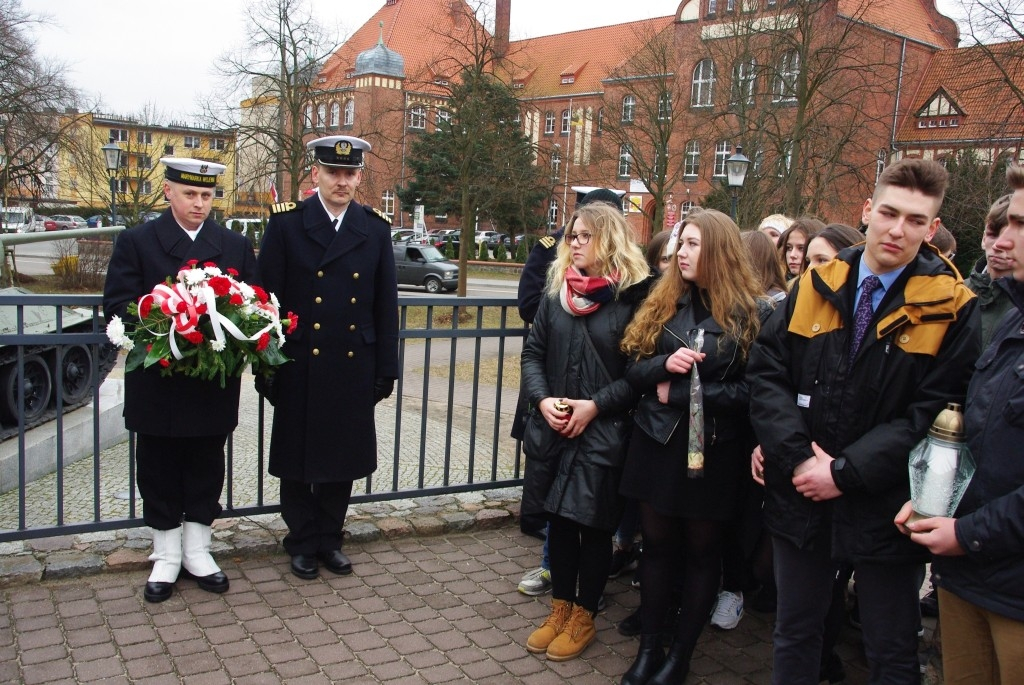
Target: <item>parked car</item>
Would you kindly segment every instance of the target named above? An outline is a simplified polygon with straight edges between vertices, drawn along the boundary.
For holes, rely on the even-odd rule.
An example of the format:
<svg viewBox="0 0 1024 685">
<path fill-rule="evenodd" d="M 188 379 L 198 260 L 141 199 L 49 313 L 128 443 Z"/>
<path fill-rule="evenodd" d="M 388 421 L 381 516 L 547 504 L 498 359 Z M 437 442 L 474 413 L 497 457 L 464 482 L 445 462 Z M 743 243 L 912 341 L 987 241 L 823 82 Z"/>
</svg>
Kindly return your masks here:
<svg viewBox="0 0 1024 685">
<path fill-rule="evenodd" d="M 66 229 L 87 228 L 87 220 L 81 217 L 72 215 L 54 215 L 50 218 L 56 223 L 58 229 L 62 230 Z"/>
<path fill-rule="evenodd" d="M 36 232 L 53 231 L 57 230 L 57 224 L 52 218 L 37 214 L 32 217 L 26 232 Z"/>
<path fill-rule="evenodd" d="M 478 242 L 481 237 L 487 244 L 489 248 L 493 250 L 500 244 L 504 244 L 507 248 L 509 245 L 509 236 L 506 234 L 494 231 L 486 231 L 478 234 Z"/>
<path fill-rule="evenodd" d="M 458 286 L 458 266 L 447 260 L 437 248 L 429 245 L 418 245 L 397 244 L 393 245 L 398 285 L 422 286 L 430 293 L 440 292 L 442 288 L 453 292 Z"/>
<path fill-rule="evenodd" d="M 405 242 L 415 236 L 415 231 L 411 229 L 396 229 L 392 231 L 391 238 L 393 243 Z"/>
</svg>

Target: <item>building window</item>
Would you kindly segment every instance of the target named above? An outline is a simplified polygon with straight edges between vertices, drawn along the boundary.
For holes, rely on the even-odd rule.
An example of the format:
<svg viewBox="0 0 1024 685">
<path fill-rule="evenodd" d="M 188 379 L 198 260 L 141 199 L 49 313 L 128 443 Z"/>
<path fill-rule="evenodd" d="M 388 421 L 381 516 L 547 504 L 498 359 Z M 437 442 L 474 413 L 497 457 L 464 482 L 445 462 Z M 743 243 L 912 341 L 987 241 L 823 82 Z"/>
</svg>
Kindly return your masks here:
<svg viewBox="0 0 1024 685">
<path fill-rule="evenodd" d="M 308 104 L 304 110 L 304 116 L 303 120 L 304 128 L 308 130 L 313 127 L 313 108 L 312 104 Z"/>
<path fill-rule="evenodd" d="M 879 149 L 876 155 L 876 182 L 884 170 L 886 165 L 887 153 L 885 149 Z"/>
<path fill-rule="evenodd" d="M 152 169 L 152 160 L 151 156 L 147 155 L 137 155 L 137 168 L 144 169 Z"/>
<path fill-rule="evenodd" d="M 558 180 L 561 161 L 561 154 L 559 150 L 554 149 L 551 156 L 552 178 Z"/>
<path fill-rule="evenodd" d="M 700 143 L 695 140 L 691 140 L 686 144 L 684 159 L 684 175 L 690 177 L 695 177 L 699 175 L 700 159 Z"/>
<path fill-rule="evenodd" d="M 555 117 L 553 111 L 547 111 L 545 114 L 545 121 L 544 134 L 553 134 L 555 127 Z"/>
<path fill-rule="evenodd" d="M 696 206 L 694 202 L 688 200 L 680 203 L 680 217 L 686 217 Z"/>
<path fill-rule="evenodd" d="M 553 227 L 558 225 L 558 216 L 559 212 L 558 201 L 557 199 L 552 199 L 549 204 L 548 217 L 548 226 Z"/>
<path fill-rule="evenodd" d="M 752 58 L 745 58 L 736 63 L 734 70 L 732 88 L 732 103 L 735 105 L 743 104 L 754 105 L 756 73 L 756 61 Z"/>
<path fill-rule="evenodd" d="M 152 133 L 147 131 L 137 131 L 137 143 L 147 145 L 152 144 Z"/>
<path fill-rule="evenodd" d="M 729 12 L 733 12 L 735 9 L 735 0 L 726 0 L 726 11 Z"/>
<path fill-rule="evenodd" d="M 409 128 L 422 130 L 426 128 L 426 113 L 425 108 L 421 105 L 415 105 L 409 109 Z"/>
<path fill-rule="evenodd" d="M 437 109 L 436 118 L 437 118 L 435 131 L 450 127 L 451 121 L 451 113 L 448 109 Z"/>
<path fill-rule="evenodd" d="M 128 129 L 115 129 L 111 128 L 109 134 L 109 142 L 128 142 Z"/>
<path fill-rule="evenodd" d="M 797 95 L 797 82 L 800 72 L 800 59 L 798 51 L 792 50 L 784 53 L 780 58 L 773 86 L 773 92 L 772 101 L 775 103 L 796 101 Z"/>
<path fill-rule="evenodd" d="M 117 187 L 117 192 L 122 193 L 126 193 L 130 192 L 130 187 L 127 179 L 119 179 L 116 181 Z"/>
<path fill-rule="evenodd" d="M 779 159 L 779 169 L 778 173 L 779 177 L 787 177 L 790 172 L 792 163 L 793 147 L 792 141 L 790 141 L 785 143 Z"/>
<path fill-rule="evenodd" d="M 722 177 L 726 176 L 726 161 L 730 153 L 730 145 L 728 141 L 720 141 L 716 144 L 715 155 L 714 170 L 713 175 L 716 177 Z"/>
<path fill-rule="evenodd" d="M 151 181 L 147 180 L 142 182 L 141 187 L 141 194 L 148 195 L 152 193 L 152 185 Z"/>
<path fill-rule="evenodd" d="M 382 193 L 381 200 L 381 211 L 390 216 L 394 216 L 395 208 L 395 193 L 391 190 L 386 190 Z"/>
<path fill-rule="evenodd" d="M 223 151 L 226 149 L 226 139 L 222 138 L 212 138 L 210 141 L 210 150 Z"/>
<path fill-rule="evenodd" d="M 184 136 L 183 144 L 186 149 L 199 149 L 201 144 L 201 139 L 197 136 Z"/>
<path fill-rule="evenodd" d="M 561 134 L 566 135 L 570 132 L 571 119 L 571 115 L 570 110 L 567 109 L 562 111 L 561 118 Z"/>
<path fill-rule="evenodd" d="M 635 115 L 636 101 L 635 97 L 631 95 L 627 95 L 623 98 L 622 105 L 622 116 L 621 121 L 624 123 L 632 123 Z"/>
<path fill-rule="evenodd" d="M 341 108 L 339 102 L 333 101 L 330 106 L 329 126 L 332 128 L 338 128 L 340 124 Z"/>
<path fill-rule="evenodd" d="M 618 175 L 620 177 L 629 177 L 631 172 L 631 164 L 632 160 L 631 151 L 631 146 L 628 144 L 621 144 L 619 152 Z"/>
<path fill-rule="evenodd" d="M 715 14 L 717 11 L 717 4 L 718 6 L 717 0 L 708 0 L 708 5 L 707 14 Z"/>
<path fill-rule="evenodd" d="M 603 131 L 604 108 L 600 108 L 597 114 L 596 132 L 599 136 Z"/>
<path fill-rule="evenodd" d="M 174 146 L 165 144 L 164 147 L 164 155 L 173 155 L 174 153 Z"/>
<path fill-rule="evenodd" d="M 317 106 L 317 127 L 321 129 L 326 128 L 327 122 L 327 111 L 326 104 L 322 103 Z"/>
<path fill-rule="evenodd" d="M 216 187 L 214 190 L 214 199 L 223 199 L 225 195 L 224 189 L 220 187 Z"/>
<path fill-rule="evenodd" d="M 767 7 L 772 8 L 776 6 L 777 4 L 777 0 L 767 0 Z"/>
<path fill-rule="evenodd" d="M 715 69 L 713 61 L 709 58 L 698 63 L 693 72 L 691 94 L 691 106 L 696 107 L 707 107 L 712 105 L 713 99 L 713 92 L 715 81 Z"/>
<path fill-rule="evenodd" d="M 658 120 L 670 120 L 672 117 L 671 93 L 662 93 L 659 98 L 658 107 Z"/>
</svg>

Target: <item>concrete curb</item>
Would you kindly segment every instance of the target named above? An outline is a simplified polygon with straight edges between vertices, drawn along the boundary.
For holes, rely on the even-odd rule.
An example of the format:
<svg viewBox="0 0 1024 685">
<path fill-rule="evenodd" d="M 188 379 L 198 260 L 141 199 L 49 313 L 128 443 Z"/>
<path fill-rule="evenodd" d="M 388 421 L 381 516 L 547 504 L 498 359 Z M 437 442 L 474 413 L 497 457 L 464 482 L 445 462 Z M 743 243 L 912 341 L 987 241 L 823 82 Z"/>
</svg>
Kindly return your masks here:
<svg viewBox="0 0 1024 685">
<path fill-rule="evenodd" d="M 410 537 L 426 537 L 511 526 L 519 521 L 521 488 L 505 488 L 466 493 L 352 505 L 345 526 L 346 540 L 361 543 Z M 64 579 L 109 572 L 142 570 L 148 568 L 152 537 L 150 528 L 130 528 L 116 530 L 0 543 L 0 589 L 54 579 Z M 262 515 L 219 519 L 214 522 L 212 553 L 215 558 L 239 560 L 283 554 L 281 541 L 288 530 L 279 514 Z"/>
</svg>

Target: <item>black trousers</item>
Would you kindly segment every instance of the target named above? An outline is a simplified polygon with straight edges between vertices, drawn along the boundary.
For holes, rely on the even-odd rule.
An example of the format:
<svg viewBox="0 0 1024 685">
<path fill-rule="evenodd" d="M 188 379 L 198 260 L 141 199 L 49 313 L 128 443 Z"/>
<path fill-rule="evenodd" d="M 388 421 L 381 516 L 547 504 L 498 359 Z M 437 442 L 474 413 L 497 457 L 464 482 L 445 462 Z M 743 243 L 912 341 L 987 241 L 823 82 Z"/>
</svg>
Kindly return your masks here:
<svg viewBox="0 0 1024 685">
<path fill-rule="evenodd" d="M 324 553 L 341 549 L 342 533 L 353 486 L 353 481 L 313 484 L 281 478 L 280 491 L 283 518 L 290 531 L 283 540 L 284 549 L 291 555 L 314 555 L 320 552 Z"/>
<path fill-rule="evenodd" d="M 137 434 L 135 453 L 138 485 L 143 501 L 143 519 L 148 526 L 158 530 L 169 530 L 179 527 L 183 520 L 210 526 L 223 510 L 219 502 L 225 476 L 225 458 L 224 451 L 227 435 L 196 437 L 172 437 Z"/>
</svg>

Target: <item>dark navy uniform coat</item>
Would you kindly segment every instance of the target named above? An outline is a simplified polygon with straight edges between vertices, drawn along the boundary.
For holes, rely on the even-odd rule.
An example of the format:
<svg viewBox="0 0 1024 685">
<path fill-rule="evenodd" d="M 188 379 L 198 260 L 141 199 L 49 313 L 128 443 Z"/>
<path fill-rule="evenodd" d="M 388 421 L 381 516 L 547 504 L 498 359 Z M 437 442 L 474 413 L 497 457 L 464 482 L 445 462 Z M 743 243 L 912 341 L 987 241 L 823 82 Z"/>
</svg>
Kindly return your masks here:
<svg viewBox="0 0 1024 685">
<path fill-rule="evenodd" d="M 127 316 L 126 310 L 129 303 L 148 293 L 169 276 L 175 278 L 180 268 L 194 258 L 200 263 L 213 262 L 223 271 L 234 267 L 239 273 L 239 278 L 250 284 L 257 283 L 256 261 L 251 243 L 243 235 L 231 231 L 208 219 L 193 241 L 178 224 L 169 209 L 155 219 L 124 231 L 117 238 L 108 269 L 105 283 L 103 305 L 106 318 L 117 315 L 129 325 L 133 323 Z M 143 434 L 184 437 L 226 435 L 237 426 L 240 378 L 228 378 L 225 389 L 220 388 L 219 382 L 187 377 L 179 373 L 165 378 L 156 367 L 125 374 L 125 422 L 128 429 Z"/>
<path fill-rule="evenodd" d="M 269 464 L 272 476 L 306 483 L 351 481 L 364 477 L 376 470 L 377 449 L 374 419 L 374 379 L 398 377 L 397 281 L 389 224 L 370 208 L 352 201 L 337 232 L 318 198 L 312 197 L 290 211 L 274 211 L 268 224 L 258 259 L 262 287 L 278 296 L 283 314 L 292 311 L 299 315 L 299 324 L 282 349 L 292 361 L 281 366 L 274 377 L 271 393 L 275 408 Z"/>
</svg>

